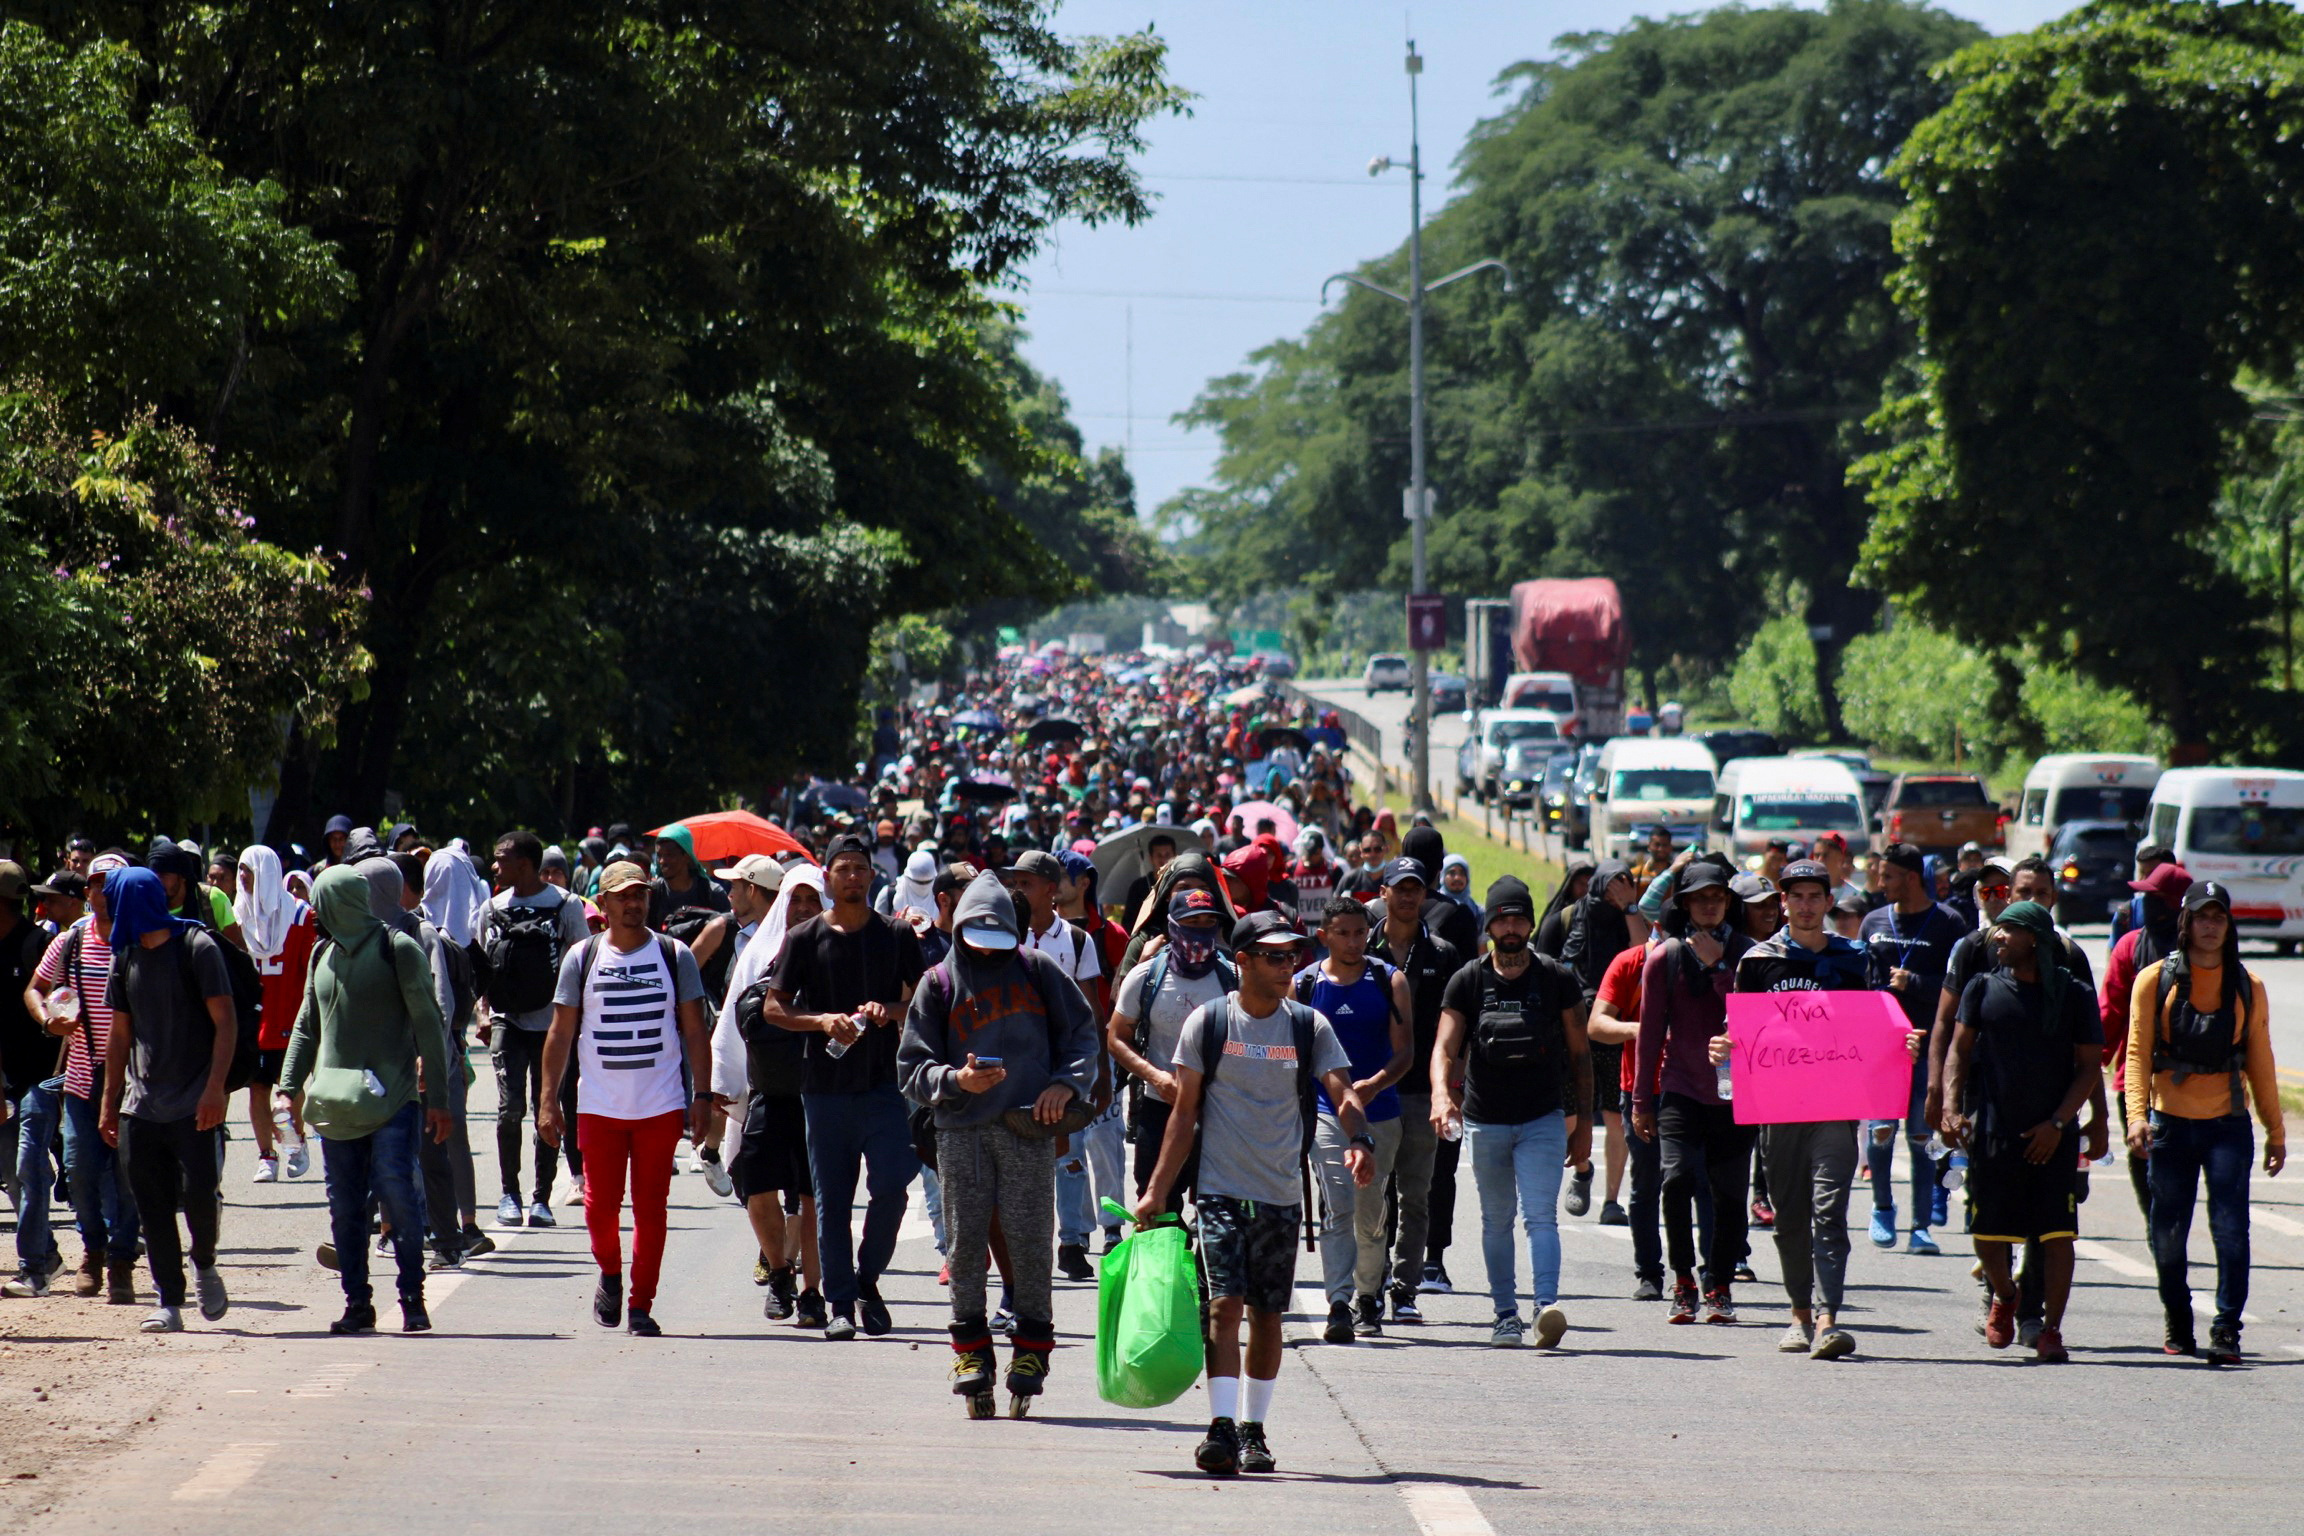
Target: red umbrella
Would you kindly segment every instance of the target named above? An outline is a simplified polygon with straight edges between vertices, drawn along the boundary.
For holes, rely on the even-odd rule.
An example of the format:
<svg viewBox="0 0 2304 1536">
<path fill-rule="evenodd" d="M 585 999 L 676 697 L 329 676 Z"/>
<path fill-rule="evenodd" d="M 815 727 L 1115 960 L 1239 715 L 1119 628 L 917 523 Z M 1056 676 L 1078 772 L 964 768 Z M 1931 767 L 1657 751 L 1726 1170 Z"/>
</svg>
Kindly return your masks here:
<svg viewBox="0 0 2304 1536">
<path fill-rule="evenodd" d="M 692 839 L 697 860 L 707 865 L 718 865 L 755 852 L 773 857 L 792 852 L 815 862 L 807 847 L 786 830 L 748 811 L 737 810 L 708 813 L 686 818 L 650 833 L 660 837 L 674 825 L 685 828 Z"/>
</svg>

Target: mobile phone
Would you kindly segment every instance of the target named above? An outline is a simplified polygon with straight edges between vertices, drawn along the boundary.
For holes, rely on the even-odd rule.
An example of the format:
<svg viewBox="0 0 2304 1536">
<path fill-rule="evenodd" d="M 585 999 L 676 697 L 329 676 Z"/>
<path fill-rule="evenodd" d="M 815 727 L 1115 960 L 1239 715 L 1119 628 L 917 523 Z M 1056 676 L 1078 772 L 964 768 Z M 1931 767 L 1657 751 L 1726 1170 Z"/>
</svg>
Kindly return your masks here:
<svg viewBox="0 0 2304 1536">
<path fill-rule="evenodd" d="M 978 1056 L 975 1064 L 980 1068 L 1000 1068 L 1003 1064 L 1003 1058 L 995 1056 L 988 1057 Z"/>
</svg>

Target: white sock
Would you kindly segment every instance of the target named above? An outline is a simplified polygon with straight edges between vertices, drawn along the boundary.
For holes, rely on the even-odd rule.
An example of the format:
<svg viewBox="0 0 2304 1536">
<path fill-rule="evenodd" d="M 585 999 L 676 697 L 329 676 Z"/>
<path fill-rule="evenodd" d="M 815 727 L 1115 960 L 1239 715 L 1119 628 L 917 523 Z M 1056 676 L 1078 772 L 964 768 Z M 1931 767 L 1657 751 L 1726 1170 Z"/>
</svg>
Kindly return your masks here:
<svg viewBox="0 0 2304 1536">
<path fill-rule="evenodd" d="M 1245 1378 L 1245 1407 L 1241 1422 L 1259 1424 L 1266 1423 L 1276 1379 L 1251 1378 Z"/>
<path fill-rule="evenodd" d="M 1208 1381 L 1212 1418 L 1224 1418 L 1237 1420 L 1237 1410 L 1240 1392 L 1240 1378 L 1233 1376 L 1211 1376 Z"/>
</svg>

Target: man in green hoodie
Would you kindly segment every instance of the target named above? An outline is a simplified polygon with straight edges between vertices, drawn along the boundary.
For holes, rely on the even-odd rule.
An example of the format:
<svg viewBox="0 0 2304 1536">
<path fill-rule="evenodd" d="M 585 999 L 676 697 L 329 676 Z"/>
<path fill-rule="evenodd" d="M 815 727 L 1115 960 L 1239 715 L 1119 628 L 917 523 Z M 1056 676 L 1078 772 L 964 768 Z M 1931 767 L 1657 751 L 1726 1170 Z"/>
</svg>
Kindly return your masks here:
<svg viewBox="0 0 2304 1536">
<path fill-rule="evenodd" d="M 347 1308 L 330 1332 L 349 1335 L 373 1331 L 377 1319 L 367 1272 L 370 1200 L 380 1200 L 392 1234 L 405 1333 L 430 1330 L 423 1297 L 425 1212 L 419 1172 L 419 1122 L 439 1142 L 451 1134 L 444 1029 L 429 961 L 419 940 L 387 929 L 373 911 L 369 881 L 353 867 L 337 866 L 324 871 L 314 889 L 314 908 L 330 941 L 315 954 L 281 1071 L 277 1094 L 284 1099 L 303 1091 L 306 1122 L 322 1137 L 332 1236 Z"/>
</svg>

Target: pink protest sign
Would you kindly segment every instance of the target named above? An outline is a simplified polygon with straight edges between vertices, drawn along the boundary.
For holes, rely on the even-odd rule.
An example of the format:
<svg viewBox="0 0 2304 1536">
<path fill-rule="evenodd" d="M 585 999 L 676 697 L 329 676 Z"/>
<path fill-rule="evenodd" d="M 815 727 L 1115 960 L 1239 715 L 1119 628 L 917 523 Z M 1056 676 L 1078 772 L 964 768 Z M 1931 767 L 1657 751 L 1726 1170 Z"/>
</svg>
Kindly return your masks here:
<svg viewBox="0 0 2304 1536">
<path fill-rule="evenodd" d="M 1909 1105 L 1912 1063 L 1904 1041 L 1910 1025 L 1894 997 L 1882 991 L 1798 991 L 1731 994 L 1726 1000 L 1732 1049 L 1733 1111 L 1737 1124 L 1903 1118 Z"/>
</svg>

